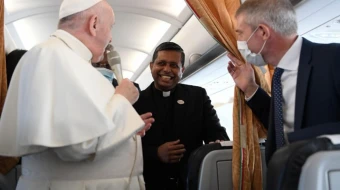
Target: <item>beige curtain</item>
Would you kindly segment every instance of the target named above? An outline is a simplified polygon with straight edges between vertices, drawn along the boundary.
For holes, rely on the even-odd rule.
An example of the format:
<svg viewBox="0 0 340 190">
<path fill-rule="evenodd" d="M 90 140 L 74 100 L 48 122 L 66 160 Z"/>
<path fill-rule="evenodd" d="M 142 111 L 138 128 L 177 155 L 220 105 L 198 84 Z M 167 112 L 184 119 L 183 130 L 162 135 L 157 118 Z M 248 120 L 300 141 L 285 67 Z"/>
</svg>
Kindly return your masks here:
<svg viewBox="0 0 340 190">
<path fill-rule="evenodd" d="M 266 131 L 262 125 L 254 115 L 245 102 L 244 95 L 236 86 L 235 89 L 234 97 L 233 118 L 233 162 L 232 164 L 233 190 L 262 190 L 262 174 L 261 157 L 259 145 L 259 138 L 263 138 L 266 137 Z M 243 59 L 237 48 L 236 35 L 234 27 L 235 23 L 234 15 L 240 4 L 240 0 L 186 0 L 187 3 L 191 8 L 196 16 L 212 36 L 230 52 L 240 59 Z M 259 69 L 254 67 L 256 82 L 265 90 L 269 92 L 268 85 L 264 76 Z M 270 81 L 270 74 L 268 73 L 266 78 Z"/>
<path fill-rule="evenodd" d="M 0 0 L 1 5 L 0 8 L 0 12 L 1 16 L 0 21 L 0 42 L 1 40 L 0 49 L 0 70 L 1 74 L 0 79 L 0 114 L 2 111 L 3 106 L 5 99 L 5 98 L 7 91 L 7 80 L 6 69 L 5 48 L 4 43 L 5 45 L 4 36 L 4 0 Z"/>
<path fill-rule="evenodd" d="M 6 61 L 5 48 L 4 43 L 5 45 L 4 36 L 4 0 L 0 0 L 0 51 L 0 113 L 1 115 L 7 91 L 7 85 L 6 66 Z M 19 161 L 19 158 L 15 158 L 3 157 L 0 156 L 0 173 L 5 174 L 9 172 Z"/>
<path fill-rule="evenodd" d="M 269 87 L 269 89 L 271 89 L 270 86 L 271 88 L 272 78 L 274 73 L 274 69 L 276 68 L 272 67 L 274 66 L 269 65 L 265 66 L 267 71 L 265 74 L 265 79 Z"/>
</svg>

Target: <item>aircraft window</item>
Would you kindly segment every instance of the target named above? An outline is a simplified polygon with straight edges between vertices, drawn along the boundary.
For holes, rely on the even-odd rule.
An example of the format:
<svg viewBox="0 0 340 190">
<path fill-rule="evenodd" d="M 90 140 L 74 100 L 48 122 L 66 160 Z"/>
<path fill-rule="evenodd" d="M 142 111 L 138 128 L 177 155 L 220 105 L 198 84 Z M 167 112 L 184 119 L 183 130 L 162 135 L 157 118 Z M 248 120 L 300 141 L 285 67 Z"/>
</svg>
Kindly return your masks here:
<svg viewBox="0 0 340 190">
<path fill-rule="evenodd" d="M 232 114 L 233 106 L 234 88 L 235 84 L 232 78 L 229 74 L 227 70 L 227 65 L 230 59 L 224 54 L 223 54 L 205 67 L 191 76 L 180 82 L 186 84 L 200 86 L 205 88 L 212 102 L 212 104 L 216 110 L 222 126 L 226 127 L 226 132 L 232 141 L 233 127 L 233 123 Z"/>
</svg>

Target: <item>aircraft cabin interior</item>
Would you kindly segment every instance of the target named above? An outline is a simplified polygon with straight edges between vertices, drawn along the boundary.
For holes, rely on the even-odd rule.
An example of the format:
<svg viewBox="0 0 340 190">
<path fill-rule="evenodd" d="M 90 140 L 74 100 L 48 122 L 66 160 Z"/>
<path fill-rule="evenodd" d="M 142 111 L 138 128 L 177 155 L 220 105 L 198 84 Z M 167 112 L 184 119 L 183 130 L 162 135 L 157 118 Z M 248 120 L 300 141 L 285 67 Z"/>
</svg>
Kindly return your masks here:
<svg viewBox="0 0 340 190">
<path fill-rule="evenodd" d="M 155 48 L 162 42 L 170 41 L 179 44 L 183 49 L 186 56 L 184 65 L 185 70 L 179 83 L 198 86 L 205 89 L 217 114 L 231 141 L 233 141 L 233 109 L 235 84 L 227 69 L 229 60 L 226 49 L 206 30 L 185 0 L 107 0 L 114 10 L 115 16 L 115 23 L 112 29 L 112 44 L 120 56 L 123 76 L 138 84 L 141 90 L 146 89 L 153 80 L 149 66 Z M 29 50 L 36 45 L 47 40 L 57 28 L 58 22 L 58 13 L 62 0 L 4 0 L 4 26 L 5 52 L 9 53 L 16 49 Z M 262 187 L 269 190 L 282 189 L 287 189 L 286 184 L 298 184 L 298 190 L 331 190 L 340 189 L 340 150 L 327 154 L 318 152 L 315 158 L 307 160 L 302 170 L 301 176 L 293 179 L 283 173 L 289 171 L 289 162 L 277 161 L 275 166 L 267 167 L 264 158 L 264 146 L 260 146 L 262 158 Z M 294 6 L 298 23 L 298 34 L 312 42 L 321 43 L 340 43 L 340 0 L 290 0 Z M 195 163 L 191 178 L 187 182 L 192 184 L 189 189 L 212 190 L 233 189 L 232 181 L 232 143 L 222 143 L 223 148 L 210 146 L 217 149 L 199 160 L 199 163 Z M 14 189 L 21 172 L 20 167 L 16 167 L 10 173 L 0 176 L 0 190 L 2 189 L 1 182 L 6 183 L 2 188 Z M 280 178 L 280 174 L 285 175 L 284 179 Z M 260 143 L 265 142 L 262 138 Z"/>
</svg>

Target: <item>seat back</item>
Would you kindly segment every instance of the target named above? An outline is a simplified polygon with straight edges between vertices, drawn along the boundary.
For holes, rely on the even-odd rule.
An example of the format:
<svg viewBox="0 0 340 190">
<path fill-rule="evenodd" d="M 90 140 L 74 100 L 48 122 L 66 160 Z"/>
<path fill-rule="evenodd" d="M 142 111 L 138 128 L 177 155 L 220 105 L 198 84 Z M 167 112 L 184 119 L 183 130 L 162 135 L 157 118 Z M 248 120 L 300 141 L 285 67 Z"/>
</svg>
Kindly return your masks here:
<svg viewBox="0 0 340 190">
<path fill-rule="evenodd" d="M 206 156 L 211 153 L 217 150 L 223 150 L 227 151 L 229 148 L 229 151 L 232 147 L 221 146 L 221 144 L 219 143 L 215 143 L 211 144 L 208 144 L 200 147 L 193 152 L 190 156 L 188 163 L 188 169 L 187 188 L 189 190 L 197 190 L 199 187 L 199 180 L 201 179 L 200 174 L 202 163 Z M 218 158 L 224 160 L 229 158 L 222 158 Z M 217 172 L 213 173 L 216 174 L 216 173 Z"/>
<path fill-rule="evenodd" d="M 0 190 L 7 190 L 8 188 L 7 180 L 6 179 L 4 175 L 0 173 Z"/>
<path fill-rule="evenodd" d="M 232 179 L 232 146 L 222 146 L 216 143 L 202 146 L 192 153 L 189 160 L 188 186 L 188 190 L 207 190 L 205 189 L 213 190 L 217 190 L 221 189 L 226 190 L 233 190 Z M 266 166 L 264 156 L 264 147 L 261 147 L 262 164 L 263 174 L 267 173 L 266 172 Z M 265 178 L 262 180 L 265 182 Z"/>
<path fill-rule="evenodd" d="M 230 149 L 228 150 L 215 150 L 209 153 L 204 159 L 201 166 L 199 174 L 198 187 L 199 190 L 208 189 L 215 190 L 222 189 L 231 190 L 232 188 L 232 179 L 231 181 L 232 172 L 231 167 L 232 169 L 232 150 Z"/>
<path fill-rule="evenodd" d="M 309 158 L 313 158 L 312 161 L 314 166 L 314 170 L 319 172 L 313 174 L 309 174 L 305 173 L 304 182 L 300 182 L 307 186 L 308 183 L 315 184 L 319 184 L 318 180 L 326 182 L 324 181 L 326 180 L 325 176 L 320 176 L 316 177 L 317 173 L 325 172 L 324 168 L 322 168 L 322 162 L 319 157 L 317 153 L 321 151 L 327 151 L 337 149 L 328 138 L 316 138 L 316 139 L 305 141 L 299 141 L 282 148 L 275 152 L 270 161 L 268 165 L 267 182 L 267 190 L 294 190 L 298 188 L 300 181 L 300 177 L 302 169 L 304 165 Z M 312 185 L 307 187 L 314 187 L 312 188 L 306 188 L 306 190 L 319 189 Z M 301 186 L 301 190 L 305 190 L 305 186 Z M 333 173 L 332 177 L 340 174 Z M 312 164 L 308 164 L 309 167 Z M 316 156 L 316 158 L 312 157 Z"/>
<path fill-rule="evenodd" d="M 0 174 L 0 190 L 15 190 L 18 180 L 21 175 L 21 165 L 17 165 L 17 166 L 10 171 L 10 172 L 5 175 Z"/>
<path fill-rule="evenodd" d="M 299 190 L 329 190 L 340 189 L 340 150 L 334 150 L 332 151 L 322 151 L 314 154 L 308 158 L 306 162 L 303 166 L 299 182 Z"/>
</svg>

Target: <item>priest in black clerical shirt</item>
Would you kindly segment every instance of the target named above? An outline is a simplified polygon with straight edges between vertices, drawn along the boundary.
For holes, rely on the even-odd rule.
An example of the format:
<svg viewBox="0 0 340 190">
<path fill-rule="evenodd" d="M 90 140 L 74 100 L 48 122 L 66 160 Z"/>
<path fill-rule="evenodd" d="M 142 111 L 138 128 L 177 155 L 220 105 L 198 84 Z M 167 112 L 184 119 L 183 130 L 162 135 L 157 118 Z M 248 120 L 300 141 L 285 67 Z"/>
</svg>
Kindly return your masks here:
<svg viewBox="0 0 340 190">
<path fill-rule="evenodd" d="M 203 141 L 206 143 L 222 140 L 229 140 L 224 127 L 221 126 L 217 115 L 205 90 L 200 87 L 182 84 L 178 84 L 184 70 L 184 53 L 182 48 L 177 44 L 170 42 L 166 42 L 159 45 L 154 52 L 152 61 L 150 65 L 151 72 L 154 80 L 147 89 L 143 90 L 140 94 L 139 100 L 133 105 L 138 113 L 152 112 L 155 121 L 150 129 L 142 139 L 144 164 L 144 177 L 146 184 L 146 190 L 186 190 L 187 169 L 188 159 L 190 155 L 194 150 L 203 145 Z"/>
</svg>

